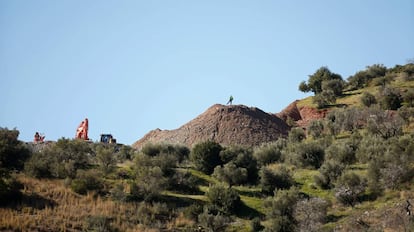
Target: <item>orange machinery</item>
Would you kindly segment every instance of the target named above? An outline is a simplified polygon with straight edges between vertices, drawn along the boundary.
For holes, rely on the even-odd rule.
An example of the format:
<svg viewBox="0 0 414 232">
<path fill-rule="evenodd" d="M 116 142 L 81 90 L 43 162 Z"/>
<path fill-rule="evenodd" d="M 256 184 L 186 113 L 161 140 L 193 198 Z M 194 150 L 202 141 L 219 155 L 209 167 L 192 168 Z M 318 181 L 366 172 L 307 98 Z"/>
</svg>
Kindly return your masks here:
<svg viewBox="0 0 414 232">
<path fill-rule="evenodd" d="M 44 142 L 45 136 L 43 134 L 39 134 L 39 132 L 36 132 L 34 136 L 34 142 L 36 143 L 40 142 Z"/>
<path fill-rule="evenodd" d="M 89 119 L 85 118 L 78 127 L 77 129 L 75 138 L 78 139 L 89 140 L 88 135 L 88 120 Z"/>
</svg>

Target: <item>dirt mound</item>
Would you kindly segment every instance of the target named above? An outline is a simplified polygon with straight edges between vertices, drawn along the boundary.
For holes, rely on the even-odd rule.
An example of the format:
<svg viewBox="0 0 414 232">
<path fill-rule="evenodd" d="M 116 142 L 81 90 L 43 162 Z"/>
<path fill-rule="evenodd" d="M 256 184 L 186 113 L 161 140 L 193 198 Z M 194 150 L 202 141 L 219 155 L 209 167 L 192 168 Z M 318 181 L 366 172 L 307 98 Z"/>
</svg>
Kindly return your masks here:
<svg viewBox="0 0 414 232">
<path fill-rule="evenodd" d="M 282 120 L 278 117 L 274 115 L 266 113 L 259 109 L 254 107 L 249 107 L 242 105 L 236 105 L 226 106 L 218 104 L 212 106 L 206 111 L 186 124 L 175 130 L 163 130 L 157 129 L 151 131 L 142 138 L 133 144 L 132 146 L 139 149 L 145 144 L 149 142 L 156 143 L 162 142 L 169 143 L 177 143 L 186 145 L 190 147 L 194 144 L 202 141 L 211 140 L 219 143 L 223 145 L 243 145 L 254 146 L 263 143 L 276 140 L 282 136 L 286 136 L 289 130 L 289 126 Z"/>
<path fill-rule="evenodd" d="M 307 126 L 311 121 L 324 118 L 327 114 L 329 112 L 325 109 L 326 110 L 321 110 L 311 107 L 307 106 L 299 107 L 297 105 L 297 101 L 292 102 L 292 103 L 279 113 L 275 114 L 279 117 L 285 121 L 287 121 L 289 118 L 296 122 L 297 126 L 301 127 L 306 128 Z"/>
</svg>

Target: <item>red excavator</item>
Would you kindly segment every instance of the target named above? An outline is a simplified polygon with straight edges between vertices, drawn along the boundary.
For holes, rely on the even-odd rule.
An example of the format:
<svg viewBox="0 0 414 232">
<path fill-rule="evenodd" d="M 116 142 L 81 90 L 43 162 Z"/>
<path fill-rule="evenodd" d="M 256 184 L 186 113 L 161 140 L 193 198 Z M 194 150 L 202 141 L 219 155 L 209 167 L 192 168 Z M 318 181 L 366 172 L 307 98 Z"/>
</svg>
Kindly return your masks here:
<svg viewBox="0 0 414 232">
<path fill-rule="evenodd" d="M 45 136 L 43 134 L 39 134 L 39 132 L 36 132 L 34 136 L 34 143 L 44 142 Z"/>
<path fill-rule="evenodd" d="M 78 127 L 77 129 L 75 138 L 84 140 L 89 141 L 88 134 L 88 120 L 89 119 L 85 118 Z M 109 144 L 116 144 L 116 139 L 110 134 L 101 134 L 100 142 L 102 143 Z"/>
<path fill-rule="evenodd" d="M 85 118 L 78 127 L 76 131 L 75 139 L 89 140 L 88 135 L 88 120 L 89 119 Z"/>
</svg>

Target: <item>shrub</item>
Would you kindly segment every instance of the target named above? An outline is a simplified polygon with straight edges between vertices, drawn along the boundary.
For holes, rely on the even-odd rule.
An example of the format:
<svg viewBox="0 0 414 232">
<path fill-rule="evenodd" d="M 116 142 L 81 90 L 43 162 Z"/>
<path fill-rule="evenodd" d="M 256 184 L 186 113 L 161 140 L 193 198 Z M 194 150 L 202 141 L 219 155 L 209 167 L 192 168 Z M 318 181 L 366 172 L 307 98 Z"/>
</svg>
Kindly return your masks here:
<svg viewBox="0 0 414 232">
<path fill-rule="evenodd" d="M 397 90 L 389 88 L 385 88 L 382 92 L 382 96 L 380 100 L 380 103 L 383 109 L 386 110 L 396 110 L 402 106 L 403 99 L 402 98 L 400 94 Z"/>
<path fill-rule="evenodd" d="M 334 104 L 336 101 L 336 97 L 333 91 L 329 90 L 325 91 L 324 91 L 319 94 L 316 94 L 313 98 L 313 103 L 315 103 L 316 104 L 318 109 L 321 109 L 326 107 L 330 105 L 330 104 Z"/>
<path fill-rule="evenodd" d="M 372 160 L 380 159 L 378 158 L 382 156 L 384 156 L 383 155 L 387 149 L 388 145 L 387 141 L 382 138 L 383 137 L 373 136 L 364 136 L 361 141 L 358 150 L 357 148 L 356 156 L 357 160 L 362 163 L 366 163 Z"/>
<path fill-rule="evenodd" d="M 322 134 L 324 130 L 324 126 L 322 120 L 314 120 L 310 122 L 307 129 L 309 135 L 310 135 L 315 138 L 319 138 Z"/>
<path fill-rule="evenodd" d="M 180 145 L 164 144 L 158 143 L 159 144 L 146 143 L 141 150 L 141 152 L 147 155 L 152 157 L 157 156 L 161 154 L 167 154 L 175 156 L 178 161 L 181 162 L 185 159 L 188 158 L 190 151 L 186 146 Z"/>
<path fill-rule="evenodd" d="M 299 193 L 296 188 L 292 188 L 288 190 L 280 190 L 275 193 L 274 197 L 266 199 L 264 205 L 267 210 L 266 218 L 268 219 L 268 222 L 264 224 L 265 226 L 264 232 L 283 231 L 294 231 L 296 227 L 296 222 L 294 216 L 294 207 L 297 202 L 299 198 Z"/>
<path fill-rule="evenodd" d="M 407 105 L 407 106 L 412 107 L 414 107 L 414 89 L 410 89 L 408 90 L 404 93 L 402 97 L 403 97 L 404 101 Z"/>
<path fill-rule="evenodd" d="M 332 79 L 334 80 L 330 80 L 324 81 L 322 83 L 322 91 L 324 92 L 329 91 L 333 93 L 335 97 L 336 96 L 341 96 L 343 92 L 344 85 L 344 81 L 341 79 Z"/>
<path fill-rule="evenodd" d="M 228 188 L 223 185 L 217 184 L 219 185 L 214 185 L 210 186 L 208 192 L 206 192 L 206 196 L 209 201 L 211 205 L 218 209 L 222 214 L 227 215 L 228 215 L 237 211 L 235 210 L 240 206 L 241 202 L 240 197 L 236 190 L 232 188 Z"/>
<path fill-rule="evenodd" d="M 252 184 L 256 183 L 258 177 L 257 162 L 255 157 L 253 157 L 253 152 L 251 148 L 246 148 L 239 146 L 231 146 L 223 149 L 220 153 L 221 160 L 224 164 L 233 163 L 237 169 L 244 169 L 247 171 L 247 175 L 245 179 L 241 183 L 252 183 Z"/>
<path fill-rule="evenodd" d="M 126 193 L 124 184 L 122 183 L 117 183 L 110 191 L 110 196 L 112 200 L 120 202 L 126 202 L 128 198 L 128 194 Z"/>
<path fill-rule="evenodd" d="M 244 149 L 242 153 L 241 151 L 234 160 L 234 164 L 239 168 L 245 168 L 247 172 L 247 176 L 246 183 L 255 184 L 257 183 L 258 175 L 257 161 L 255 157 L 253 155 L 253 150 L 251 149 Z"/>
<path fill-rule="evenodd" d="M 308 199 L 304 199 L 297 202 L 294 209 L 294 217 L 298 224 L 298 231 L 321 231 L 321 226 L 325 223 L 327 214 L 327 209 L 329 205 L 328 202 L 320 198 L 312 198 Z"/>
<path fill-rule="evenodd" d="M 30 153 L 27 147 L 22 142 L 18 140 L 19 131 L 15 129 L 13 130 L 9 130 L 6 128 L 0 128 L 0 176 L 7 175 L 10 171 L 17 170 L 21 170 L 24 166 L 24 161 L 29 157 Z"/>
<path fill-rule="evenodd" d="M 19 131 L 15 129 L 13 130 L 9 130 L 6 128 L 0 128 L 0 205 L 8 203 L 12 200 L 20 197 L 20 190 L 23 186 L 13 177 L 12 172 L 16 171 L 20 171 L 24 166 L 24 161 L 29 157 L 30 153 L 26 146 L 22 142 L 18 140 Z"/>
<path fill-rule="evenodd" d="M 273 169 L 269 167 L 263 167 L 260 171 L 260 184 L 263 193 L 269 195 L 273 193 L 276 189 L 286 189 L 290 188 L 293 184 L 294 182 L 293 178 L 291 174 L 284 166 L 281 166 L 276 169 Z"/>
<path fill-rule="evenodd" d="M 89 231 L 97 231 L 104 232 L 111 231 L 115 231 L 115 230 L 111 225 L 111 220 L 109 217 L 101 215 L 97 215 L 99 216 L 90 216 L 86 219 L 87 221 L 87 226 L 86 230 Z"/>
<path fill-rule="evenodd" d="M 133 190 L 130 191 L 134 198 L 138 199 L 142 199 L 145 201 L 150 201 L 159 196 L 162 191 L 166 189 L 167 179 L 163 175 L 161 168 L 156 166 L 140 166 L 134 170 L 134 176 L 135 178 L 133 186 Z"/>
<path fill-rule="evenodd" d="M 323 147 L 316 141 L 311 142 L 298 144 L 297 145 L 293 147 L 292 152 L 290 155 L 293 163 L 300 167 L 307 168 L 315 168 L 315 169 L 319 168 L 322 164 L 324 160 L 324 157 L 325 153 Z"/>
<path fill-rule="evenodd" d="M 365 181 L 358 175 L 353 172 L 348 171 L 348 172 L 343 173 L 339 179 L 336 185 L 335 192 L 335 196 L 338 201 L 345 205 L 349 205 L 353 207 L 362 195 L 362 194 L 365 190 Z"/>
<path fill-rule="evenodd" d="M 367 187 L 371 195 L 371 196 L 376 197 L 380 195 L 383 191 L 384 187 L 380 180 L 381 180 L 381 170 L 382 164 L 383 163 L 378 160 L 373 160 L 368 163 L 367 177 Z"/>
<path fill-rule="evenodd" d="M 110 173 L 115 169 L 116 165 L 116 158 L 114 152 L 112 148 L 106 148 L 102 146 L 101 146 L 97 148 L 96 154 L 96 158 L 100 169 L 104 175 L 106 175 Z"/>
<path fill-rule="evenodd" d="M 398 109 L 398 114 L 404 121 L 406 123 L 409 125 L 411 118 L 414 117 L 414 109 L 413 107 L 403 106 Z"/>
<path fill-rule="evenodd" d="M 352 144 L 350 141 L 346 142 L 337 141 L 333 143 L 326 149 L 325 150 L 326 158 L 324 159 L 328 160 L 332 159 L 342 164 L 349 165 L 349 164 L 353 164 L 356 160 L 356 155 L 355 157 L 356 149 L 357 148 L 353 148 Z"/>
<path fill-rule="evenodd" d="M 250 223 L 250 230 L 251 232 L 255 232 L 262 231 L 264 228 L 265 227 L 261 225 L 261 221 L 260 218 L 256 217 L 257 218 L 252 219 Z"/>
<path fill-rule="evenodd" d="M 166 224 L 167 219 L 172 218 L 172 214 L 169 209 L 166 203 L 159 203 L 155 202 L 155 203 L 148 204 L 150 203 L 140 203 L 136 212 L 136 217 L 139 223 L 148 226 L 155 227 L 159 227 Z"/>
<path fill-rule="evenodd" d="M 230 162 L 222 166 L 218 166 L 214 169 L 213 176 L 219 180 L 225 182 L 231 186 L 245 183 L 247 180 L 248 175 L 247 170 L 246 168 L 241 168 L 236 166 L 233 162 Z"/>
<path fill-rule="evenodd" d="M 23 187 L 23 185 L 12 175 L 8 175 L 10 176 L 1 176 L 0 179 L 0 206 L 2 206 L 7 204 L 15 200 L 16 200 L 20 199 L 21 195 L 22 195 L 20 191 Z"/>
<path fill-rule="evenodd" d="M 268 143 L 264 144 L 257 148 L 255 150 L 253 155 L 258 162 L 259 166 L 264 166 L 281 160 L 282 155 L 281 150 L 278 146 L 276 142 L 271 142 L 273 143 Z"/>
<path fill-rule="evenodd" d="M 372 105 L 376 104 L 377 102 L 375 96 L 367 92 L 364 92 L 361 97 L 361 102 L 364 106 L 369 107 Z"/>
<path fill-rule="evenodd" d="M 95 170 L 91 169 L 93 170 L 88 170 L 86 171 L 82 170 L 78 170 L 76 177 L 71 183 L 71 189 L 75 192 L 81 194 L 85 194 L 89 191 L 94 191 L 101 192 L 104 188 L 103 180 L 99 177 L 101 176 L 99 172 Z"/>
<path fill-rule="evenodd" d="M 220 213 L 216 213 L 210 212 L 206 207 L 203 212 L 198 216 L 198 220 L 203 230 L 201 231 L 212 232 L 217 232 L 226 231 L 227 226 L 230 222 L 230 218 Z"/>
<path fill-rule="evenodd" d="M 215 167 L 222 164 L 222 162 L 220 158 L 220 153 L 222 149 L 221 145 L 215 142 L 211 141 L 205 141 L 207 142 L 202 142 L 195 145 L 192 150 L 190 156 L 191 161 L 192 161 L 195 166 L 196 169 L 203 172 L 204 173 L 209 175 L 213 172 Z"/>
<path fill-rule="evenodd" d="M 195 221 L 198 220 L 198 216 L 202 214 L 204 210 L 203 205 L 195 203 L 185 208 L 184 207 L 183 213 L 185 217 Z"/>
<path fill-rule="evenodd" d="M 304 130 L 302 128 L 296 127 L 297 128 L 292 128 L 289 133 L 288 138 L 290 142 L 300 142 L 306 138 L 306 136 Z"/>
<path fill-rule="evenodd" d="M 53 157 L 48 154 L 45 152 L 38 153 L 34 153 L 29 160 L 25 163 L 25 167 L 24 169 L 26 173 L 30 176 L 38 178 L 51 177 L 53 177 L 50 166 L 55 162 Z"/>
<path fill-rule="evenodd" d="M 336 161 L 332 160 L 326 160 L 322 165 L 319 170 L 319 175 L 315 176 L 314 179 L 316 184 L 320 187 L 326 189 L 333 187 L 333 184 L 339 176 L 341 176 L 343 169 L 344 171 L 344 166 L 340 163 Z"/>
<path fill-rule="evenodd" d="M 178 191 L 185 193 L 194 194 L 199 192 L 198 188 L 199 180 L 198 178 L 194 176 L 189 172 L 187 171 L 188 172 L 176 171 L 172 177 L 168 179 L 168 189 Z"/>
<path fill-rule="evenodd" d="M 378 135 L 386 139 L 396 136 L 401 135 L 403 131 L 402 130 L 403 125 L 404 123 L 403 119 L 399 117 L 399 116 L 389 112 L 380 111 L 372 110 L 369 118 L 367 121 L 367 127 L 366 127 L 368 132 L 374 135 Z"/>
</svg>

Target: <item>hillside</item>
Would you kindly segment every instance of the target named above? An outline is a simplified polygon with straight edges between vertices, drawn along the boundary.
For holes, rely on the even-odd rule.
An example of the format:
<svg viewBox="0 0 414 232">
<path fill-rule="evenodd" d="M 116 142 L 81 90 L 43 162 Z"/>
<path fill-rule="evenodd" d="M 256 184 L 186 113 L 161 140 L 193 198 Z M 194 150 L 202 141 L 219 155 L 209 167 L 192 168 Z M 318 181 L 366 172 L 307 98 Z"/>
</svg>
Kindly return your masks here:
<svg viewBox="0 0 414 232">
<path fill-rule="evenodd" d="M 228 106 L 217 104 L 207 109 L 206 111 L 179 128 L 174 130 L 163 130 L 157 129 L 150 132 L 132 145 L 135 148 L 140 148 L 148 142 L 155 143 L 164 143 L 183 144 L 189 147 L 198 142 L 209 140 L 225 145 L 239 145 L 254 146 L 271 141 L 275 141 L 280 137 L 286 136 L 289 130 L 289 126 L 281 119 L 274 115 L 266 113 L 259 109 L 254 107 L 249 107 L 242 105 L 232 105 Z"/>
<path fill-rule="evenodd" d="M 41 143 L 24 143 L 18 140 L 19 131 L 0 127 L 0 231 L 216 231 L 220 232 L 281 231 L 403 231 L 414 232 L 414 64 L 388 69 L 381 66 L 372 66 L 383 71 L 380 76 L 371 75 L 370 68 L 354 75 L 365 81 L 352 84 L 353 77 L 349 79 L 340 95 L 323 107 L 316 105 L 314 96 L 295 101 L 278 114 L 267 113 L 257 108 L 240 105 L 214 105 L 189 122 L 174 130 L 153 130 L 135 143 L 134 147 L 112 144 L 95 143 L 63 138 L 57 141 Z M 369 102 L 362 101 L 367 95 Z"/>
</svg>

